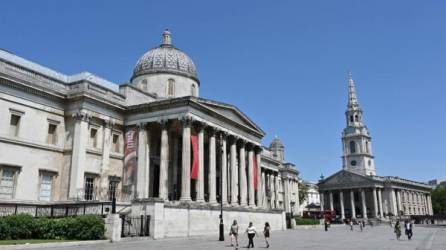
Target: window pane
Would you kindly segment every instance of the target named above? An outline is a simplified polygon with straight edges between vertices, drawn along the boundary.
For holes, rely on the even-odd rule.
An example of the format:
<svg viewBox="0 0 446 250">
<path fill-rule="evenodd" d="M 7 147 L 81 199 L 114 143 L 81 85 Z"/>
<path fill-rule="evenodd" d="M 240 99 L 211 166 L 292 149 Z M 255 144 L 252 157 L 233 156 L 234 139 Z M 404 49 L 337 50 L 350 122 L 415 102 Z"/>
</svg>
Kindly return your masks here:
<svg viewBox="0 0 446 250">
<path fill-rule="evenodd" d="M 50 175 L 42 175 L 41 178 L 40 195 L 39 199 L 43 201 L 49 201 L 51 200 L 52 182 L 52 176 Z"/>
<path fill-rule="evenodd" d="M 2 173 L 2 175 L 0 183 L 0 198 L 8 199 L 12 199 L 13 198 L 14 184 L 14 171 L 9 169 L 4 169 Z"/>
<path fill-rule="evenodd" d="M 86 177 L 85 180 L 85 190 L 84 199 L 87 200 L 93 200 L 94 188 L 94 178 L 92 177 Z"/>
</svg>

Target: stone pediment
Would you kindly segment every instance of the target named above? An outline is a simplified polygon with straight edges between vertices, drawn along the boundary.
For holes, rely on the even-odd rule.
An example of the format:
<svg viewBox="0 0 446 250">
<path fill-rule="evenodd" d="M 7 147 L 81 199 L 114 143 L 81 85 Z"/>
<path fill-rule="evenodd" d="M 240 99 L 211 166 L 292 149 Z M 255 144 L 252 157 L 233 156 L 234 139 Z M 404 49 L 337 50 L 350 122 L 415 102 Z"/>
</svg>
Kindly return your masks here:
<svg viewBox="0 0 446 250">
<path fill-rule="evenodd" d="M 345 170 L 341 170 L 324 180 L 319 183 L 318 185 L 320 189 L 325 189 L 338 188 L 343 187 L 343 188 L 363 186 L 371 186 L 375 184 L 375 182 L 372 178 Z"/>
<path fill-rule="evenodd" d="M 195 101 L 201 106 L 220 115 L 225 117 L 230 120 L 250 129 L 255 131 L 263 136 L 265 134 L 261 128 L 259 127 L 252 121 L 242 112 L 236 107 L 232 105 L 213 101 L 211 100 L 201 98 L 197 98 Z"/>
</svg>

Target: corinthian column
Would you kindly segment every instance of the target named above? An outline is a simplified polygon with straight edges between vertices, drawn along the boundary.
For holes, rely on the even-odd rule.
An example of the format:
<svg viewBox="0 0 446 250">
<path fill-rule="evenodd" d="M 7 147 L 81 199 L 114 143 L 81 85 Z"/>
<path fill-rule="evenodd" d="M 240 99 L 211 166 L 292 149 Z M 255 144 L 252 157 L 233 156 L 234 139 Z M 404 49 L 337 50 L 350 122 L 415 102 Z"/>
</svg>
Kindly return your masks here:
<svg viewBox="0 0 446 250">
<path fill-rule="evenodd" d="M 196 183 L 197 196 L 196 201 L 200 202 L 204 202 L 204 127 L 201 123 L 197 126 L 198 134 L 199 159 L 198 179 Z"/>
<path fill-rule="evenodd" d="M 379 214 L 382 219 L 384 217 L 383 210 L 382 197 L 382 193 L 381 189 L 378 189 L 378 198 Z"/>
<path fill-rule="evenodd" d="M 169 155 L 168 133 L 168 120 L 163 120 L 160 122 L 161 126 L 161 142 L 160 163 L 159 185 L 159 198 L 164 199 L 162 200 L 167 200 L 168 196 L 167 197 L 168 190 L 167 179 L 168 175 Z"/>
<path fill-rule="evenodd" d="M 191 152 L 191 147 L 190 136 L 191 134 L 190 129 L 192 118 L 187 116 L 182 119 L 183 126 L 182 145 L 182 173 L 181 178 L 182 176 L 181 187 L 181 194 L 180 201 L 191 201 L 190 190 L 190 178 L 191 158 L 190 160 Z"/>
<path fill-rule="evenodd" d="M 262 207 L 263 207 L 263 199 L 264 193 L 262 188 L 261 169 L 261 149 L 258 149 L 255 154 L 257 165 L 257 206 Z"/>
<path fill-rule="evenodd" d="M 378 218 L 378 206 L 377 199 L 376 188 L 373 188 L 372 192 L 373 196 L 373 206 L 374 214 L 375 218 Z"/>
<path fill-rule="evenodd" d="M 366 202 L 365 191 L 363 188 L 361 191 L 362 208 L 362 214 L 364 219 L 367 219 L 367 211 Z"/>
<path fill-rule="evenodd" d="M 209 185 L 209 204 L 213 204 L 217 203 L 216 198 L 216 147 L 215 132 L 216 132 L 214 128 L 209 128 L 209 179 L 208 177 Z"/>
<path fill-rule="evenodd" d="M 343 191 L 342 189 L 339 194 L 340 198 L 340 202 L 341 216 L 341 220 L 344 220 L 345 218 L 344 202 L 344 198 Z"/>
<path fill-rule="evenodd" d="M 267 208 L 266 195 L 266 185 L 265 172 L 262 171 L 261 174 L 261 192 L 263 194 L 259 197 L 261 197 L 261 201 L 262 207 L 266 209 Z"/>
<path fill-rule="evenodd" d="M 254 197 L 254 186 L 253 171 L 254 161 L 253 163 L 254 158 L 254 154 L 252 146 L 250 146 L 248 150 L 248 198 L 248 204 L 250 207 L 254 207 L 255 206 Z"/>
<path fill-rule="evenodd" d="M 237 168 L 237 155 L 236 150 L 237 152 L 236 143 L 236 139 L 232 138 L 230 144 L 231 142 L 230 149 L 230 157 L 231 177 L 231 205 L 236 207 L 237 203 L 238 187 L 237 185 L 238 181 Z"/>
<path fill-rule="evenodd" d="M 224 206 L 225 205 L 227 204 L 227 162 L 226 143 L 226 134 L 222 132 L 221 134 L 220 132 L 221 148 L 221 182 L 222 180 L 221 201 Z"/>
<path fill-rule="evenodd" d="M 148 186 L 149 179 L 148 181 L 149 163 L 150 159 L 149 158 L 149 131 L 147 131 L 147 123 L 143 123 L 139 125 L 138 145 L 138 149 L 137 153 L 138 157 L 137 168 L 137 184 L 136 189 L 137 197 L 141 199 L 142 198 L 148 198 L 149 184 Z"/>
<path fill-rule="evenodd" d="M 350 190 L 350 200 L 351 204 L 352 218 L 356 218 L 356 211 L 355 206 L 354 195 L 354 191 L 352 190 Z"/>
<path fill-rule="evenodd" d="M 245 142 L 242 141 L 240 144 L 239 155 L 239 174 L 240 182 L 239 180 L 240 186 L 240 205 L 242 206 L 246 206 L 247 204 L 247 186 L 246 181 L 247 183 L 246 176 L 246 165 L 245 146 Z"/>
</svg>

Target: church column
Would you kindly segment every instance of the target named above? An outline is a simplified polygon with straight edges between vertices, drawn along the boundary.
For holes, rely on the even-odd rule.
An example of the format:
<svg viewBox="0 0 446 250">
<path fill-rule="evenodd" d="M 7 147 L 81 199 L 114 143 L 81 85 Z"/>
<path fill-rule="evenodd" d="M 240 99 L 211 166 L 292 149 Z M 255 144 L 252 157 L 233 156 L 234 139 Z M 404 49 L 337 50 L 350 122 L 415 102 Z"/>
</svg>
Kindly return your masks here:
<svg viewBox="0 0 446 250">
<path fill-rule="evenodd" d="M 220 133 L 221 149 L 221 178 L 222 184 L 221 197 L 221 201 L 223 205 L 227 205 L 227 162 L 226 143 L 226 133 L 222 132 Z"/>
<path fill-rule="evenodd" d="M 216 198 L 216 140 L 215 135 L 216 131 L 215 128 L 211 127 L 208 129 L 209 133 L 209 174 L 208 178 L 209 202 L 210 204 L 214 204 L 217 203 Z"/>
<path fill-rule="evenodd" d="M 160 122 L 161 126 L 161 141 L 160 160 L 160 164 L 159 185 L 159 198 L 164 199 L 162 200 L 167 200 L 168 189 L 167 182 L 168 175 L 169 155 L 168 133 L 168 120 L 163 120 Z"/>
<path fill-rule="evenodd" d="M 330 211 L 333 211 L 334 210 L 333 199 L 333 195 L 332 191 L 329 191 L 329 199 Z"/>
<path fill-rule="evenodd" d="M 383 211 L 382 190 L 380 189 L 378 189 L 378 198 L 379 214 L 380 218 L 383 218 L 384 216 Z"/>
<path fill-rule="evenodd" d="M 322 211 L 326 210 L 324 208 L 324 201 L 325 197 L 324 196 L 324 192 L 320 192 L 320 210 Z"/>
<path fill-rule="evenodd" d="M 197 196 L 196 201 L 200 202 L 204 202 L 204 125 L 200 123 L 201 124 L 197 124 L 198 138 L 199 161 L 198 178 L 197 182 L 196 180 L 196 184 Z"/>
<path fill-rule="evenodd" d="M 366 196 L 365 191 L 363 188 L 361 191 L 362 208 L 362 214 L 364 219 L 367 219 L 367 213 L 366 200 Z"/>
<path fill-rule="evenodd" d="M 372 192 L 373 196 L 373 206 L 374 214 L 375 218 L 378 218 L 378 206 L 376 188 L 373 188 Z"/>
<path fill-rule="evenodd" d="M 246 176 L 246 165 L 245 146 L 245 142 L 244 141 L 240 141 L 239 158 L 239 169 L 240 197 L 240 205 L 242 206 L 246 206 L 247 204 L 247 188 L 246 181 L 247 183 Z"/>
<path fill-rule="evenodd" d="M 354 191 L 352 190 L 350 190 L 350 201 L 351 205 L 350 203 L 351 206 L 352 218 L 356 218 L 355 200 L 354 199 Z"/>
<path fill-rule="evenodd" d="M 343 191 L 342 189 L 339 194 L 340 200 L 341 217 L 342 220 L 346 219 L 345 218 L 344 201 L 344 198 Z"/>
<path fill-rule="evenodd" d="M 248 196 L 248 205 L 251 207 L 255 207 L 254 192 L 254 181 L 253 177 L 254 177 L 253 169 L 254 159 L 254 155 L 253 146 L 249 144 L 248 151 Z"/>
<path fill-rule="evenodd" d="M 191 132 L 190 128 L 192 120 L 191 117 L 185 116 L 182 120 L 183 125 L 182 140 L 182 169 L 181 196 L 180 201 L 191 201 L 190 188 L 190 182 L 191 154 L 191 145 L 190 138 Z"/>
<path fill-rule="evenodd" d="M 428 203 L 428 207 L 429 215 L 433 215 L 432 203 L 431 199 L 431 195 L 429 193 L 427 196 Z"/>
<path fill-rule="evenodd" d="M 150 159 L 149 158 L 149 132 L 147 129 L 147 123 L 142 123 L 139 125 L 138 144 L 138 149 L 137 153 L 138 157 L 137 166 L 137 177 L 136 194 L 139 199 L 144 198 L 148 198 L 149 184 L 148 186 L 149 179 L 148 181 L 149 163 Z"/>
<path fill-rule="evenodd" d="M 286 178 L 282 178 L 283 187 L 284 197 L 284 208 L 285 212 L 291 212 L 290 199 L 290 189 L 289 180 Z"/>
<path fill-rule="evenodd" d="M 80 111 L 72 115 L 75 120 L 74 129 L 72 149 L 71 166 L 70 172 L 69 199 L 83 199 L 84 181 L 85 168 L 86 156 L 86 149 L 88 137 L 88 130 L 90 115 L 85 112 Z"/>
<path fill-rule="evenodd" d="M 261 172 L 262 174 L 261 167 L 261 148 L 259 147 L 258 146 L 255 154 L 257 166 L 257 206 L 262 207 L 263 207 L 263 200 L 264 192 L 262 188 L 262 183 Z"/>
<path fill-rule="evenodd" d="M 231 205 L 236 207 L 237 203 L 238 189 L 237 182 L 238 184 L 237 165 L 237 150 L 236 139 L 232 136 L 230 143 L 230 157 L 231 177 Z"/>
</svg>

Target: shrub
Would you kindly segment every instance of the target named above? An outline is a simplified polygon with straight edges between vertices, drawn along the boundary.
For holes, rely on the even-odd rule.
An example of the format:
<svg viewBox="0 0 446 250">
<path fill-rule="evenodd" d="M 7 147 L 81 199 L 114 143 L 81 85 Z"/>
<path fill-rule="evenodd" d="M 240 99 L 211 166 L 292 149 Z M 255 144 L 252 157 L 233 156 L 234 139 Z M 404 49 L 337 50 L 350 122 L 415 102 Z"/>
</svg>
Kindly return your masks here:
<svg viewBox="0 0 446 250">
<path fill-rule="evenodd" d="M 306 218 L 297 218 L 296 221 L 296 225 L 318 225 L 320 224 L 320 220 L 316 219 Z"/>
<path fill-rule="evenodd" d="M 103 238 L 105 230 L 104 220 L 100 216 L 86 215 L 76 217 L 56 218 L 33 218 L 33 216 L 22 214 L 4 217 L 0 217 L 0 239 L 57 239 L 80 240 L 95 240 Z"/>
</svg>

